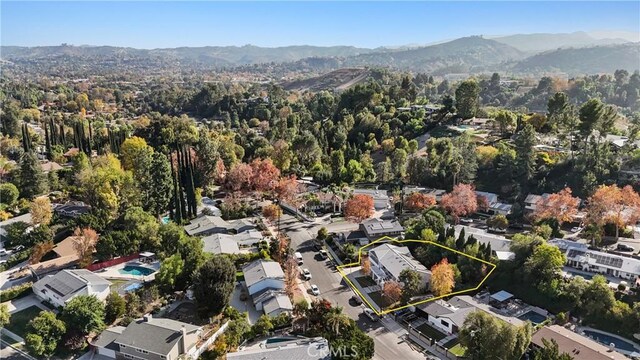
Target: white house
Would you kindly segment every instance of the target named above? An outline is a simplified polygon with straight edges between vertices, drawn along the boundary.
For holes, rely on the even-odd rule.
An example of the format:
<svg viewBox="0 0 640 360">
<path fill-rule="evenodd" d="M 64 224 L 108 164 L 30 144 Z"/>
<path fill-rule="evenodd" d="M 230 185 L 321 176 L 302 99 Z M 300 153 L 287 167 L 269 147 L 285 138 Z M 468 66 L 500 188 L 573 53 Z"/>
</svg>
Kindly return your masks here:
<svg viewBox="0 0 640 360">
<path fill-rule="evenodd" d="M 584 271 L 588 272 L 616 277 L 631 281 L 631 285 L 635 285 L 640 279 L 640 260 L 632 257 L 623 256 L 589 249 L 587 245 L 585 244 L 559 239 L 551 239 L 548 244 L 557 246 L 566 256 L 568 266 Z"/>
<path fill-rule="evenodd" d="M 246 286 L 255 306 L 257 310 L 264 311 L 266 314 L 274 316 L 285 311 L 290 311 L 294 308 L 291 302 L 284 292 L 285 284 L 285 279 L 283 270 L 278 262 L 272 261 L 257 260 L 244 266 L 243 270 Z"/>
<path fill-rule="evenodd" d="M 240 253 L 239 246 L 251 246 L 258 243 L 264 239 L 261 232 L 256 230 L 250 230 L 235 234 L 222 234 L 220 233 L 207 236 L 202 239 L 204 244 L 204 251 L 218 254 L 223 253 L 233 254 L 234 253 Z"/>
<path fill-rule="evenodd" d="M 94 295 L 100 300 L 104 301 L 110 292 L 110 282 L 86 269 L 79 269 L 75 270 L 64 270 L 60 271 L 54 275 L 48 275 L 32 285 L 34 294 L 43 301 L 47 301 L 58 307 L 64 307 L 68 301 L 80 295 Z"/>
<path fill-rule="evenodd" d="M 373 241 L 380 238 L 386 236 L 393 237 L 404 236 L 404 228 L 398 221 L 394 219 L 390 220 L 374 219 L 364 220 L 359 226 L 359 229 L 363 232 L 369 241 Z"/>
<path fill-rule="evenodd" d="M 399 278 L 402 271 L 407 269 L 417 271 L 420 275 L 425 285 L 430 281 L 431 273 L 426 267 L 412 257 L 408 248 L 385 243 L 374 248 L 368 251 L 368 255 L 371 267 L 371 276 L 381 287 L 385 281 L 390 280 L 400 282 Z"/>
<path fill-rule="evenodd" d="M 447 334 L 456 334 L 462 326 L 467 316 L 474 311 L 481 310 L 510 324 L 516 326 L 522 325 L 523 321 L 515 317 L 505 316 L 497 313 L 488 305 L 477 301 L 469 296 L 455 296 L 448 301 L 438 300 L 421 304 L 415 307 L 416 314 L 426 319 L 429 324 L 437 328 Z"/>
<path fill-rule="evenodd" d="M 373 198 L 375 211 L 379 211 L 391 208 L 390 200 L 386 190 L 368 189 L 354 189 L 352 193 L 355 195 L 361 194 L 370 196 Z"/>
</svg>

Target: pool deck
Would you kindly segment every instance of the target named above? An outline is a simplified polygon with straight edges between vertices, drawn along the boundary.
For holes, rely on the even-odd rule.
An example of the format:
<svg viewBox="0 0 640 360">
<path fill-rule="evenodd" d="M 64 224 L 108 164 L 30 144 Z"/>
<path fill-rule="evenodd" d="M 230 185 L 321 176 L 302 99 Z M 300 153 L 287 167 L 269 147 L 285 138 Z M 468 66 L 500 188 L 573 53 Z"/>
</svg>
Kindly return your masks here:
<svg viewBox="0 0 640 360">
<path fill-rule="evenodd" d="M 103 278 L 110 279 L 138 280 L 145 282 L 147 282 L 155 280 L 155 276 L 160 266 L 160 262 L 155 262 L 151 264 L 143 264 L 137 261 L 132 261 L 120 264 L 107 268 L 103 269 L 100 271 L 96 272 L 96 274 Z M 155 272 L 149 275 L 144 276 L 142 275 L 124 274 L 119 272 L 127 266 L 137 266 L 155 270 Z"/>
<path fill-rule="evenodd" d="M 631 345 L 635 348 L 635 352 L 640 352 L 640 345 L 632 340 L 610 333 L 600 330 L 588 327 L 578 327 L 576 332 L 582 335 L 582 333 L 584 330 L 602 334 L 618 339 L 627 343 Z M 626 355 L 633 353 L 619 348 L 615 348 L 616 351 Z M 587 337 L 603 345 L 608 346 L 608 344 L 604 344 L 592 338 L 587 334 L 585 333 L 583 336 Z"/>
</svg>

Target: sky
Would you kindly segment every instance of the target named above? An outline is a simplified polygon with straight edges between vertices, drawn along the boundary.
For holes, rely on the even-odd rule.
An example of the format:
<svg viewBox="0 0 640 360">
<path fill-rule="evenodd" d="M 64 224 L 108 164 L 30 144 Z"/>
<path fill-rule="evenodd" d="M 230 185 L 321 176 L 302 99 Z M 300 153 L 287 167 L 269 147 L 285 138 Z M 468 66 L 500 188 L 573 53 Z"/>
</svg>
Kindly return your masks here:
<svg viewBox="0 0 640 360">
<path fill-rule="evenodd" d="M 120 1 L 112 2 L 84 1 L 60 2 L 10 1 L 0 0 L 0 41 L 2 45 L 36 46 L 68 44 L 75 45 L 100 45 L 123 46 L 148 49 L 188 46 L 202 46 L 253 45 L 271 47 L 293 45 L 311 45 L 322 46 L 345 45 L 372 48 L 382 46 L 389 46 L 426 44 L 471 35 L 504 35 L 520 33 L 561 33 L 579 31 L 605 31 L 640 32 L 640 1 L 612 2 L 594 2 L 563 1 L 547 2 L 518 1 L 434 2 L 309 2 L 216 2 Z"/>
</svg>

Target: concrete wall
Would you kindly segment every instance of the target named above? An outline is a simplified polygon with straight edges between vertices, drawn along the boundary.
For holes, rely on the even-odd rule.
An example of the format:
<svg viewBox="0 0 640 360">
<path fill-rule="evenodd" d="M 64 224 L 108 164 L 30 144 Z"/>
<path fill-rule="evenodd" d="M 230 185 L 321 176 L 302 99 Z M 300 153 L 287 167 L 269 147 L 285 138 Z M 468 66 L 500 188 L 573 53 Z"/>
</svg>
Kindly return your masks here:
<svg viewBox="0 0 640 360">
<path fill-rule="evenodd" d="M 249 295 L 255 294 L 265 289 L 284 289 L 285 285 L 283 280 L 271 279 L 267 278 L 255 284 L 248 288 Z"/>
</svg>

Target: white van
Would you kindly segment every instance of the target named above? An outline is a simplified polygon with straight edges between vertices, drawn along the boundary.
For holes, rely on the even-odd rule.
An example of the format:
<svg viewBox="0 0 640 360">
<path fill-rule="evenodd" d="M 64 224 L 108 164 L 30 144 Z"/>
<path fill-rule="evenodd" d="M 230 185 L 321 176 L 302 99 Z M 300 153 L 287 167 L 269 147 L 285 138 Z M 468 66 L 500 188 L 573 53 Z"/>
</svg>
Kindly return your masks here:
<svg viewBox="0 0 640 360">
<path fill-rule="evenodd" d="M 302 265 L 303 263 L 303 258 L 300 252 L 296 252 L 294 255 L 298 263 L 298 265 Z"/>
</svg>

